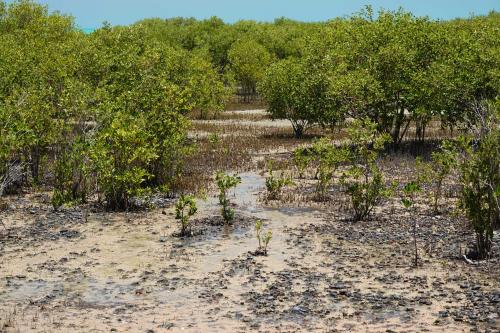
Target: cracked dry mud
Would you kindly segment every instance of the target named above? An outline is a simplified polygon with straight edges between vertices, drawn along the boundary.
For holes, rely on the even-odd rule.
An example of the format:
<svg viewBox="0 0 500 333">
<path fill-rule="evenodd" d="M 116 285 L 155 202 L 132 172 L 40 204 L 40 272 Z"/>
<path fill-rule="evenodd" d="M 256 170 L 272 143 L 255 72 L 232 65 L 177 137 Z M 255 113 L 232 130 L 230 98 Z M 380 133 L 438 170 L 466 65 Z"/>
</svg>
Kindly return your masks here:
<svg viewBox="0 0 500 333">
<path fill-rule="evenodd" d="M 497 261 L 471 266 L 458 258 L 457 242 L 435 242 L 427 252 L 421 243 L 422 267 L 411 268 L 412 256 L 411 240 L 402 213 L 382 211 L 375 220 L 354 224 L 333 214 L 328 210 L 289 207 L 269 208 L 258 197 L 264 189 L 264 178 L 256 173 L 244 173 L 232 199 L 236 206 L 237 217 L 233 226 L 223 226 L 215 216 L 219 214 L 215 196 L 200 202 L 194 228 L 199 231 L 197 236 L 187 239 L 171 236 L 179 228 L 174 219 L 172 204 L 167 202 L 164 208 L 127 214 L 90 212 L 86 221 L 80 207 L 53 212 L 43 196 L 30 196 L 10 199 L 8 211 L 1 216 L 6 226 L 2 236 L 0 256 L 0 326 L 7 332 L 166 332 L 174 331 L 197 332 L 219 331 L 238 332 L 256 331 L 383 332 L 500 332 L 500 280 Z M 254 231 L 255 219 L 263 219 L 265 228 L 273 231 L 268 256 L 253 256 L 251 252 L 257 247 Z M 446 224 L 446 216 L 426 219 L 422 216 L 421 237 L 441 239 L 451 237 L 438 228 Z"/>
</svg>

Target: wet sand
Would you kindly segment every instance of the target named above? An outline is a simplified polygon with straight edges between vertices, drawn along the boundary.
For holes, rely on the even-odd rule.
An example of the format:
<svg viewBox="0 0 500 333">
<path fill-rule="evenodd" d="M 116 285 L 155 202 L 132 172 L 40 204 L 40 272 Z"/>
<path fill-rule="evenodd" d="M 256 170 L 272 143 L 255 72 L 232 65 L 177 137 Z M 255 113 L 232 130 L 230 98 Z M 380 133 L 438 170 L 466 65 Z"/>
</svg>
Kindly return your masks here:
<svg viewBox="0 0 500 333">
<path fill-rule="evenodd" d="M 368 228 L 362 224 L 345 227 L 346 221 L 334 219 L 328 211 L 304 207 L 270 207 L 263 202 L 264 178 L 255 172 L 241 174 L 243 181 L 231 197 L 236 209 L 236 220 L 232 226 L 221 226 L 216 196 L 200 202 L 194 226 L 202 234 L 185 240 L 172 235 L 178 230 L 170 202 L 163 208 L 127 214 L 90 212 L 86 220 L 80 208 L 72 208 L 56 213 L 41 199 L 11 199 L 11 209 L 2 216 L 10 233 L 2 242 L 0 284 L 0 325 L 7 332 L 198 332 L 219 331 L 242 332 L 253 331 L 272 332 L 277 331 L 440 332 L 499 331 L 500 279 L 462 261 L 424 256 L 422 268 L 411 268 L 411 257 L 401 251 L 389 237 L 377 239 L 380 230 Z M 257 248 L 254 225 L 256 219 L 264 220 L 264 229 L 273 231 L 268 256 L 255 256 L 251 253 Z"/>
</svg>

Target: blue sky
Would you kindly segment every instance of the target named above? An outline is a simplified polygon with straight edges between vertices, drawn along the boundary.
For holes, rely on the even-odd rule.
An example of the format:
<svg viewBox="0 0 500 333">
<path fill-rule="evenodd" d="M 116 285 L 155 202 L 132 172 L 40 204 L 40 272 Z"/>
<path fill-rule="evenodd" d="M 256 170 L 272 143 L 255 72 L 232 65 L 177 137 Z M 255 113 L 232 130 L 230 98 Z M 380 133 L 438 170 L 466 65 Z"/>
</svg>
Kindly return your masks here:
<svg viewBox="0 0 500 333">
<path fill-rule="evenodd" d="M 83 28 L 96 28 L 101 26 L 102 22 L 107 21 L 114 25 L 122 25 L 132 23 L 143 18 L 156 17 L 164 18 L 181 16 L 186 17 L 206 18 L 212 16 L 217 16 L 228 22 L 232 22 L 242 19 L 252 19 L 260 21 L 271 21 L 275 18 L 281 16 L 304 21 L 320 21 L 336 17 L 347 16 L 358 11 L 367 4 L 371 4 L 374 8 L 395 9 L 401 7 L 412 12 L 417 15 L 425 15 L 438 19 L 447 19 L 459 17 L 467 17 L 472 13 L 477 15 L 486 14 L 491 10 L 500 11 L 500 0 L 378 0 L 262 0 L 118 0 L 37 0 L 37 2 L 48 5 L 50 10 L 57 10 L 74 16 L 78 25 Z"/>
</svg>

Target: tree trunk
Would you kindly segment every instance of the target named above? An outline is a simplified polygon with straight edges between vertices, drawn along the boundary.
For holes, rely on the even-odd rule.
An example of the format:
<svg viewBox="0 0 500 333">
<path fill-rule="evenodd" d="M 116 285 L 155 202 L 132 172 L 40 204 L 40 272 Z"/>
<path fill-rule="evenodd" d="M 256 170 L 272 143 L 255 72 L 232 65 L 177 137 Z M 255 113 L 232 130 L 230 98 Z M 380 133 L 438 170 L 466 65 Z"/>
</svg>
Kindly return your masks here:
<svg viewBox="0 0 500 333">
<path fill-rule="evenodd" d="M 299 139 L 303 137 L 304 131 L 304 124 L 300 124 L 302 123 L 292 121 L 293 131 L 294 129 L 294 135 L 296 139 Z"/>
<path fill-rule="evenodd" d="M 37 145 L 31 148 L 31 156 L 30 161 L 31 159 L 30 167 L 33 180 L 35 184 L 38 184 L 39 180 L 39 175 L 40 155 L 40 147 Z"/>
<path fill-rule="evenodd" d="M 404 122 L 404 110 L 400 109 L 395 117 L 394 116 L 393 125 L 391 130 L 391 134 L 392 142 L 397 145 L 401 142 L 403 134 L 402 136 L 401 133 L 401 128 Z"/>
<path fill-rule="evenodd" d="M 477 240 L 477 249 L 478 259 L 483 259 L 487 258 L 491 248 L 491 243 L 488 237 L 483 233 L 478 233 L 476 234 Z"/>
</svg>

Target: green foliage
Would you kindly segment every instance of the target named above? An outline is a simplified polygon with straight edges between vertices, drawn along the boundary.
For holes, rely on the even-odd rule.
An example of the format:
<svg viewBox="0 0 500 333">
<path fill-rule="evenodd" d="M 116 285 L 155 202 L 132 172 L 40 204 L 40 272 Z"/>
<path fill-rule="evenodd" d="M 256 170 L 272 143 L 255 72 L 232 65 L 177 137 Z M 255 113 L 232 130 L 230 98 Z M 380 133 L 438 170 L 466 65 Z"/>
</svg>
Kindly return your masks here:
<svg viewBox="0 0 500 333">
<path fill-rule="evenodd" d="M 221 210 L 222 216 L 225 222 L 228 223 L 232 221 L 234 217 L 234 210 L 230 208 L 230 201 L 228 198 L 228 191 L 232 188 L 236 187 L 237 185 L 241 183 L 241 177 L 234 175 L 228 175 L 221 171 L 216 174 L 216 184 L 219 190 L 219 197 L 218 195 L 220 205 L 222 206 Z"/>
<path fill-rule="evenodd" d="M 309 127 L 315 124 L 324 122 L 326 114 L 331 114 L 332 105 L 328 93 L 328 79 L 324 72 L 324 68 L 311 67 L 308 63 L 299 59 L 289 58 L 278 62 L 270 66 L 259 86 L 259 92 L 268 104 L 268 111 L 274 119 L 288 119 L 292 124 L 295 136 L 299 139 Z"/>
<path fill-rule="evenodd" d="M 47 8 L 26 0 L 1 5 L 0 28 L 0 127 L 0 180 L 14 166 L 28 166 L 29 174 L 22 178 L 29 184 L 45 182 L 53 186 L 53 204 L 55 208 L 65 203 L 85 201 L 87 197 L 96 195 L 104 200 L 110 209 L 127 209 L 133 197 L 144 194 L 155 188 L 170 188 L 183 169 L 182 158 L 192 150 L 187 141 L 186 132 L 189 124 L 184 115 L 195 110 L 204 117 L 222 110 L 231 90 L 225 83 L 224 75 L 213 68 L 212 63 L 199 52 L 189 52 L 158 41 L 147 40 L 148 33 L 144 26 L 114 27 L 107 25 L 88 36 L 77 30 L 71 17 L 48 12 Z"/>
<path fill-rule="evenodd" d="M 266 177 L 265 183 L 268 194 L 267 198 L 270 200 L 276 200 L 280 198 L 283 187 L 293 185 L 293 181 L 292 181 L 291 177 L 285 177 L 283 171 L 281 172 L 280 176 L 275 176 L 273 172 L 273 161 L 269 161 L 268 166 L 268 172 L 270 176 Z"/>
<path fill-rule="evenodd" d="M 441 147 L 440 151 L 434 152 L 433 151 L 431 161 L 427 163 L 422 162 L 420 159 L 417 159 L 417 169 L 421 178 L 421 182 L 427 183 L 431 189 L 432 193 L 432 205 L 435 214 L 439 213 L 439 201 L 442 196 L 443 183 L 457 165 L 456 160 L 456 154 L 450 142 L 445 141 Z"/>
<path fill-rule="evenodd" d="M 460 200 L 460 207 L 463 208 L 476 234 L 477 257 L 481 259 L 486 258 L 490 254 L 494 227 L 500 225 L 500 121 L 500 114 L 498 105 L 492 106 L 483 106 L 476 124 L 480 126 L 473 129 L 474 137 L 461 137 L 459 144 L 461 151 L 459 161 L 462 189 Z"/>
<path fill-rule="evenodd" d="M 424 140 L 426 123 L 438 117 L 444 126 L 455 127 L 475 121 L 474 103 L 492 102 L 497 98 L 499 85 L 498 13 L 447 22 L 417 17 L 405 11 L 380 11 L 376 16 L 370 8 L 350 18 L 333 20 L 325 23 L 303 23 L 281 18 L 272 23 L 248 21 L 227 24 L 215 17 L 200 21 L 193 19 L 144 20 L 131 26 L 113 27 L 108 24 L 87 36 L 76 28 L 73 18 L 56 12 L 29 0 L 0 2 L 0 179 L 5 180 L 13 169 L 22 169 L 17 186 L 42 184 L 52 186 L 54 207 L 98 196 L 112 209 L 127 209 L 133 197 L 158 189 L 176 190 L 173 185 L 184 170 L 183 158 L 193 150 L 187 137 L 187 114 L 207 118 L 222 110 L 235 84 L 253 97 L 256 87 L 269 106 L 272 117 L 291 120 L 297 138 L 313 125 L 333 127 L 349 118 L 361 119 L 368 118 L 375 123 L 377 132 L 391 135 L 393 143 L 400 143 L 413 121 L 417 128 L 416 136 Z M 345 180 L 353 180 L 351 191 L 357 202 L 373 201 L 365 197 L 377 197 L 382 183 L 375 161 L 369 155 L 366 163 L 357 163 Z M 435 189 L 439 189 L 447 157 L 436 155 Z M 308 158 L 297 153 L 295 161 L 301 175 L 307 167 Z M 320 179 L 328 187 L 330 169 L 327 165 Z M 360 173 L 368 176 L 373 186 L 363 185 Z M 434 195 L 436 208 L 440 194 L 439 190 Z"/>
<path fill-rule="evenodd" d="M 257 220 L 255 225 L 256 235 L 259 244 L 256 253 L 257 254 L 267 255 L 267 248 L 269 243 L 272 238 L 272 232 L 270 231 L 266 231 L 268 232 L 263 234 L 262 226 L 262 222 L 261 220 Z"/>
<path fill-rule="evenodd" d="M 305 172 L 309 165 L 312 160 L 312 157 L 310 152 L 305 148 L 298 148 L 294 151 L 293 156 L 293 162 L 299 174 L 299 178 L 304 178 Z"/>
<path fill-rule="evenodd" d="M 386 188 L 384 183 L 382 174 L 378 168 L 373 165 L 370 168 L 363 170 L 365 174 L 369 174 L 371 178 L 365 177 L 363 181 L 354 181 L 349 184 L 346 191 L 348 195 L 350 195 L 352 204 L 354 211 L 354 220 L 359 221 L 365 219 L 371 212 L 374 207 L 379 203 L 381 199 L 387 196 Z M 360 177 L 364 176 L 358 171 L 351 173 L 354 179 L 359 180 Z M 344 184 L 348 183 L 343 179 Z"/>
<path fill-rule="evenodd" d="M 370 213 L 375 206 L 379 204 L 381 200 L 391 194 L 391 189 L 386 186 L 383 175 L 377 163 L 378 156 L 386 143 L 390 142 L 390 137 L 386 134 L 380 134 L 377 130 L 377 125 L 368 119 L 353 121 L 348 130 L 352 148 L 348 159 L 349 165 L 341 177 L 341 182 L 345 188 L 346 193 L 351 197 L 351 201 L 354 212 L 354 220 L 359 221 L 365 219 Z"/>
<path fill-rule="evenodd" d="M 228 52 L 228 57 L 230 64 L 231 71 L 233 72 L 237 80 L 241 83 L 245 96 L 255 96 L 257 83 L 261 80 L 264 75 L 265 69 L 268 67 L 272 60 L 270 53 L 262 45 L 255 41 L 250 39 L 236 41 Z"/>
<path fill-rule="evenodd" d="M 180 221 L 181 225 L 181 231 L 180 236 L 187 236 L 191 235 L 191 228 L 190 219 L 197 211 L 196 201 L 194 196 L 190 195 L 181 195 L 175 206 L 175 218 Z"/>
<path fill-rule="evenodd" d="M 221 138 L 218 132 L 208 133 L 208 140 L 212 145 L 216 145 L 220 143 L 221 142 Z"/>
<path fill-rule="evenodd" d="M 476 100 L 491 100 L 498 96 L 498 65 L 499 58 L 497 38 L 498 30 L 498 13 L 466 20 L 442 21 L 437 22 L 402 11 L 380 11 L 376 14 L 368 7 L 363 11 L 347 20 L 339 20 L 330 24 L 314 38 L 310 53 L 316 54 L 318 61 L 326 62 L 331 84 L 330 96 L 341 116 L 361 119 L 367 117 L 378 124 L 379 130 L 391 134 L 393 144 L 399 144 L 408 132 L 410 123 L 415 121 L 417 138 L 424 140 L 427 123 L 434 117 L 439 117 L 444 123 L 455 126 L 469 116 L 471 103 Z"/>
<path fill-rule="evenodd" d="M 381 10 L 375 18 L 369 6 L 365 11 L 351 19 L 345 29 L 331 32 L 333 38 L 337 38 L 340 45 L 332 50 L 332 60 L 342 62 L 333 72 L 333 79 L 339 83 L 334 83 L 334 95 L 339 102 L 341 107 L 349 113 L 351 117 L 360 118 L 368 117 L 379 124 L 379 130 L 391 134 L 393 144 L 398 144 L 403 138 L 415 111 L 421 107 L 425 100 L 420 94 L 420 77 L 425 74 L 429 66 L 436 58 L 436 53 L 440 45 L 433 37 L 431 22 L 426 18 L 417 18 L 410 13 L 399 10 L 394 12 Z"/>
<path fill-rule="evenodd" d="M 409 209 L 413 207 L 415 202 L 415 196 L 417 193 L 422 191 L 420 184 L 414 181 L 412 181 L 404 185 L 403 192 L 404 195 L 401 201 L 403 205 L 406 209 Z"/>
<path fill-rule="evenodd" d="M 61 147 L 57 155 L 55 162 L 55 168 L 52 203 L 55 210 L 66 203 L 82 203 L 87 201 L 87 195 L 91 190 L 91 186 L 89 182 L 90 169 L 88 168 L 89 162 L 89 152 L 90 144 L 85 141 L 85 136 L 80 136 L 77 141 L 73 142 L 71 146 Z"/>
<path fill-rule="evenodd" d="M 152 176 L 145 167 L 158 157 L 155 146 L 150 145 L 147 128 L 148 124 L 143 117 L 135 117 L 121 112 L 116 114 L 110 125 L 100 132 L 92 149 L 91 156 L 99 184 L 106 200 L 107 206 L 111 209 L 129 209 L 129 199 L 144 193 L 144 185 Z"/>
<path fill-rule="evenodd" d="M 415 182 L 410 182 L 405 185 L 403 189 L 404 197 L 401 201 L 405 208 L 409 209 L 413 207 L 414 203 L 414 197 L 416 193 L 421 192 L 421 188 L 419 184 Z"/>
<path fill-rule="evenodd" d="M 500 55 L 498 51 L 498 26 L 499 12 L 494 12 L 484 17 L 475 17 L 469 20 L 456 20 L 436 25 L 436 37 L 441 36 L 437 61 L 431 63 L 429 70 L 422 83 L 421 88 L 427 95 L 426 99 L 429 103 L 428 108 L 436 110 L 444 123 L 452 127 L 456 126 L 463 121 L 470 121 L 474 116 L 472 105 L 478 101 L 492 101 L 498 96 L 499 82 L 499 73 L 498 64 Z"/>
<path fill-rule="evenodd" d="M 316 192 L 319 200 L 326 200 L 328 189 L 332 182 L 336 171 L 340 165 L 348 159 L 348 151 L 343 147 L 337 147 L 330 142 L 327 138 L 322 138 L 315 141 L 312 148 L 317 164 L 317 170 L 316 174 L 318 181 L 316 187 Z"/>
<path fill-rule="evenodd" d="M 2 36 L 0 40 L 0 60 L 0 119 L 10 127 L 3 128 L 1 155 L 2 168 L 13 160 L 28 164 L 33 182 L 38 183 L 42 180 L 41 165 L 46 158 L 49 148 L 59 141 L 73 110 L 79 110 L 79 105 L 69 96 L 80 96 L 75 90 L 77 80 L 75 76 L 78 63 L 70 56 L 80 48 L 79 35 L 73 31 L 73 23 L 71 18 L 57 14 L 48 15 L 47 9 L 30 1 L 20 1 L 3 6 L 4 12 L 0 20 L 0 29 Z"/>
</svg>

